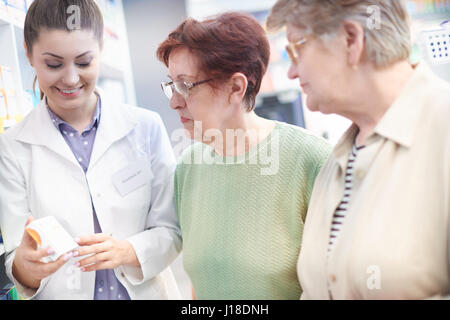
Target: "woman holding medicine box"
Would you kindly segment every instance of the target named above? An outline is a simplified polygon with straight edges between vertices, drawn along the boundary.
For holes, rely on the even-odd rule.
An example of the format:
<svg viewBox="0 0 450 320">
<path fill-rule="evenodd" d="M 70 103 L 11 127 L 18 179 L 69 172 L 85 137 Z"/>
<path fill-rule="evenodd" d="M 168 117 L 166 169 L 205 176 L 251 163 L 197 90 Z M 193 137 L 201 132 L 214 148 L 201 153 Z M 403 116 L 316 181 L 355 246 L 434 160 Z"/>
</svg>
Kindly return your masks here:
<svg viewBox="0 0 450 320">
<path fill-rule="evenodd" d="M 181 248 L 180 230 L 173 203 L 173 175 L 176 164 L 170 142 L 161 119 L 156 113 L 111 101 L 96 87 L 103 41 L 103 20 L 99 9 L 93 0 L 35 0 L 28 11 L 24 28 L 27 57 L 35 70 L 42 94 L 42 102 L 24 120 L 0 137 L 0 224 L 7 253 L 5 265 L 7 273 L 16 286 L 20 295 L 28 299 L 155 299 L 178 298 L 178 292 L 168 265 L 175 259 Z M 57 261 L 46 264 L 40 260 L 51 254 L 51 248 L 36 249 L 36 245 L 24 228 L 31 220 L 53 215 L 71 235 L 78 238 L 79 249 L 60 257 Z M 79 27 L 71 20 L 71 5 L 79 8 Z"/>
</svg>

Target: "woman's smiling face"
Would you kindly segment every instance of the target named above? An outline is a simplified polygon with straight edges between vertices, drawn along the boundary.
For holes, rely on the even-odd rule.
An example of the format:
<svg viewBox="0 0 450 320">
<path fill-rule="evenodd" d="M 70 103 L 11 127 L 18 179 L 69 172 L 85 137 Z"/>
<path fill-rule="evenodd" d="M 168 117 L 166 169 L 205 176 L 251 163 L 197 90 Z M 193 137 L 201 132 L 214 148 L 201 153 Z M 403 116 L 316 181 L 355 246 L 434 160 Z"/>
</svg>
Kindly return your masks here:
<svg viewBox="0 0 450 320">
<path fill-rule="evenodd" d="M 55 111 L 60 110 L 64 112 L 71 110 L 80 108 L 90 104 L 95 96 L 94 92 L 99 74 L 99 70 L 101 50 L 100 45 L 93 32 L 88 30 L 78 30 L 69 32 L 61 30 L 41 30 L 37 41 L 33 44 L 32 51 L 27 54 L 29 60 L 36 72 L 40 88 L 47 98 L 48 105 Z"/>
</svg>

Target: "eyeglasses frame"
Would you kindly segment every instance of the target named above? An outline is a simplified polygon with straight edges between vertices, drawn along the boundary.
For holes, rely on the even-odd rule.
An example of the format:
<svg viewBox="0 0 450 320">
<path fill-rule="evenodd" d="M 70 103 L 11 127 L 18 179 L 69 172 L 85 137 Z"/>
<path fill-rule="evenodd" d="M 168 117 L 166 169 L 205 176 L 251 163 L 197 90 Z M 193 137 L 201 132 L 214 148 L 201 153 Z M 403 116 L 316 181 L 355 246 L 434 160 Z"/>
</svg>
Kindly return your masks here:
<svg viewBox="0 0 450 320">
<path fill-rule="evenodd" d="M 204 80 L 192 83 L 192 82 L 184 80 L 178 80 L 167 82 L 163 81 L 162 83 L 161 81 L 161 87 L 164 93 L 165 93 L 164 87 L 169 86 L 171 87 L 173 93 L 175 91 L 184 97 L 187 98 L 190 90 L 195 87 L 202 84 L 206 83 L 213 80 L 213 78 L 210 79 Z M 175 82 L 183 82 L 186 86 L 188 90 L 187 95 L 186 97 L 185 94 L 181 93 L 177 90 L 175 86 Z"/>
<path fill-rule="evenodd" d="M 299 40 L 295 42 L 289 42 L 286 46 L 285 48 L 288 54 L 291 61 L 295 64 L 297 63 L 298 55 L 298 51 L 297 51 L 299 47 L 305 44 L 308 40 L 306 37 L 304 37 Z"/>
</svg>

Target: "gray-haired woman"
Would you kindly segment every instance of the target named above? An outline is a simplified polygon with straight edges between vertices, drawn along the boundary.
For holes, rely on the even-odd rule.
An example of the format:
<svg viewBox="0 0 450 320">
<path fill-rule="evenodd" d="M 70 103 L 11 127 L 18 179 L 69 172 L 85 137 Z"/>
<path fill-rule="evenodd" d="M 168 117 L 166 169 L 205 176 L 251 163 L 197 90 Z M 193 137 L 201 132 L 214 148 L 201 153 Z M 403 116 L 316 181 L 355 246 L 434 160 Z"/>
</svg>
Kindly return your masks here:
<svg viewBox="0 0 450 320">
<path fill-rule="evenodd" d="M 298 274 L 303 290 L 302 298 L 327 299 L 421 299 L 448 295 L 450 290 L 449 263 L 450 161 L 450 85 L 437 77 L 423 64 L 414 67 L 409 63 L 410 45 L 409 18 L 404 1 L 372 0 L 337 0 L 333 1 L 279 0 L 275 5 L 268 19 L 268 29 L 275 30 L 286 25 L 289 43 L 287 49 L 293 61 L 288 76 L 298 80 L 307 97 L 307 105 L 311 110 L 342 115 L 354 123 L 343 136 L 317 178 L 309 206 L 298 264 Z"/>
</svg>

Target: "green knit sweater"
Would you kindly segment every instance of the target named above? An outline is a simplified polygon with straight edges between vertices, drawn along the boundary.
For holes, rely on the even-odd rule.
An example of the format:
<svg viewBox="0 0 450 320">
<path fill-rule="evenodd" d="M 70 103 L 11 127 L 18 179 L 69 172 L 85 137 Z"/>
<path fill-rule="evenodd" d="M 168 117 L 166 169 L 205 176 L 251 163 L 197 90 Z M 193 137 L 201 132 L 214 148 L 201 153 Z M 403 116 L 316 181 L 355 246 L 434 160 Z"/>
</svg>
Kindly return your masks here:
<svg viewBox="0 0 450 320">
<path fill-rule="evenodd" d="M 303 228 L 310 196 L 316 176 L 331 152 L 331 147 L 324 139 L 316 137 L 301 128 L 277 122 L 275 128 L 269 136 L 256 147 L 240 157 L 221 158 L 210 147 L 199 142 L 185 150 L 179 162 L 175 175 L 175 201 L 183 238 L 183 263 L 198 299 L 299 299 L 301 291 L 296 272 L 296 265 L 299 253 Z"/>
</svg>

